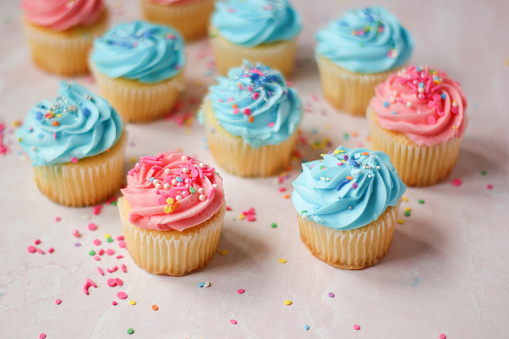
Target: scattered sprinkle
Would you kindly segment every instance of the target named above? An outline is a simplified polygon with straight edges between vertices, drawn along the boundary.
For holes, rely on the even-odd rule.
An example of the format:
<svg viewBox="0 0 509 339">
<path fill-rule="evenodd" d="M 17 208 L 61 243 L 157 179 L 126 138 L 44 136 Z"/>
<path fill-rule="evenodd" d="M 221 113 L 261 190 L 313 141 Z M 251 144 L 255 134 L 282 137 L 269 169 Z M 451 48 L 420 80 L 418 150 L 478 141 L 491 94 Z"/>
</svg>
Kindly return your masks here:
<svg viewBox="0 0 509 339">
<path fill-rule="evenodd" d="M 354 324 L 353 327 L 354 330 L 360 330 L 360 326 L 356 324 Z"/>
<path fill-rule="evenodd" d="M 458 178 L 457 178 L 453 180 L 452 183 L 454 186 L 460 186 L 462 184 L 462 180 Z"/>
<path fill-rule="evenodd" d="M 489 184 L 485 187 L 489 190 L 493 189 L 493 185 Z"/>
<path fill-rule="evenodd" d="M 397 222 L 399 224 L 404 224 L 405 223 L 404 220 L 400 219 L 398 219 Z"/>
<path fill-rule="evenodd" d="M 133 334 L 134 332 L 135 331 L 131 328 L 128 328 L 127 331 L 128 334 Z"/>
<path fill-rule="evenodd" d="M 420 199 L 418 201 L 419 204 L 423 204 L 426 202 L 424 200 Z"/>
<path fill-rule="evenodd" d="M 234 325 L 238 324 L 236 323 L 238 322 L 234 319 L 230 319 L 229 322 Z"/>
<path fill-rule="evenodd" d="M 242 294 L 246 291 L 243 289 L 238 289 L 237 292 L 238 294 Z"/>
<path fill-rule="evenodd" d="M 287 299 L 287 300 L 284 301 L 284 304 L 287 305 L 291 305 L 292 303 L 292 301 Z"/>
<path fill-rule="evenodd" d="M 407 197 L 403 196 L 405 197 L 402 198 L 404 202 L 408 202 L 409 201 Z"/>
<path fill-rule="evenodd" d="M 41 333 L 39 336 L 40 339 L 45 339 L 46 338 L 46 334 L 45 333 Z"/>
<path fill-rule="evenodd" d="M 27 249 L 29 253 L 34 253 L 38 250 L 33 246 L 28 246 L 28 247 Z"/>
<path fill-rule="evenodd" d="M 485 176 L 487 173 L 487 171 L 482 171 L 481 174 L 483 176 Z"/>
<path fill-rule="evenodd" d="M 57 216 L 56 218 L 55 216 L 55 221 L 58 222 L 59 222 L 63 219 L 59 216 Z"/>
<path fill-rule="evenodd" d="M 308 331 L 310 327 L 308 327 L 310 326 L 306 324 L 304 327 L 305 330 Z"/>
<path fill-rule="evenodd" d="M 121 299 L 125 299 L 127 298 L 127 294 L 124 292 L 118 292 L 117 295 L 118 298 Z"/>
<path fill-rule="evenodd" d="M 225 255 L 228 254 L 228 251 L 226 250 L 221 250 L 220 253 L 221 255 Z"/>
<path fill-rule="evenodd" d="M 56 299 L 55 302 L 56 305 L 60 305 L 62 302 L 62 300 L 60 299 Z"/>
<path fill-rule="evenodd" d="M 280 257 L 279 262 L 283 264 L 287 262 L 287 260 L 283 258 L 281 258 Z"/>
<path fill-rule="evenodd" d="M 95 223 L 91 223 L 88 225 L 88 229 L 91 231 L 93 231 L 97 229 L 97 225 Z"/>
<path fill-rule="evenodd" d="M 411 215 L 410 211 L 405 211 L 404 214 L 407 218 L 408 217 Z"/>
<path fill-rule="evenodd" d="M 38 239 L 36 239 L 34 242 L 35 245 L 38 245 L 42 242 Z"/>
<path fill-rule="evenodd" d="M 277 224 L 276 223 L 272 223 L 271 226 L 272 228 L 276 228 L 277 226 Z"/>
<path fill-rule="evenodd" d="M 131 300 L 130 299 L 129 304 L 134 305 L 136 305 L 136 302 L 133 300 Z"/>
<path fill-rule="evenodd" d="M 157 311 L 159 309 L 157 305 L 152 305 L 152 310 Z"/>
<path fill-rule="evenodd" d="M 440 335 L 439 333 L 439 338 L 442 339 L 446 339 L 446 335 L 442 333 Z"/>
<path fill-rule="evenodd" d="M 336 295 L 332 292 L 328 292 L 328 296 L 331 298 L 334 298 L 335 296 Z"/>
</svg>

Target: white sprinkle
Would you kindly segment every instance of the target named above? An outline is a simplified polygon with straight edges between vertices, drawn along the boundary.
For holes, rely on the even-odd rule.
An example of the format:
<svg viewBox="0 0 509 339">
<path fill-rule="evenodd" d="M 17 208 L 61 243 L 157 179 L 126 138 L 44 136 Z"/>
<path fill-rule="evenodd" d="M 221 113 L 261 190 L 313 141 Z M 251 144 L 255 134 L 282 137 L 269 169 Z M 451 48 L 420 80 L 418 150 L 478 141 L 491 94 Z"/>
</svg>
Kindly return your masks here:
<svg viewBox="0 0 509 339">
<path fill-rule="evenodd" d="M 186 161 L 190 159 L 185 155 L 184 154 L 181 158 L 182 161 Z"/>
<path fill-rule="evenodd" d="M 206 198 L 205 195 L 204 196 L 203 194 L 199 196 L 199 200 L 201 201 L 205 201 Z"/>
</svg>

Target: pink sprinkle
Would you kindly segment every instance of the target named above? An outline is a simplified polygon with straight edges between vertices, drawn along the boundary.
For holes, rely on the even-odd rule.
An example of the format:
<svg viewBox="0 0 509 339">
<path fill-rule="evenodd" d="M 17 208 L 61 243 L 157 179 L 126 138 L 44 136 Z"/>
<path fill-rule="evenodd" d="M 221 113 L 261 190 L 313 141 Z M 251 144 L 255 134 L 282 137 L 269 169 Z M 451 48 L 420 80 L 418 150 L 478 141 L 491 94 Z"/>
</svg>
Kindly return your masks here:
<svg viewBox="0 0 509 339">
<path fill-rule="evenodd" d="M 235 100 L 234 99 L 233 97 L 229 97 L 227 100 L 229 101 L 227 102 L 231 102 Z"/>
<path fill-rule="evenodd" d="M 446 339 L 446 335 L 442 333 L 440 335 L 439 333 L 439 338 L 442 339 Z"/>
<path fill-rule="evenodd" d="M 252 98 L 253 96 L 253 100 L 257 100 L 260 96 L 261 95 L 257 92 L 255 92 L 254 94 L 253 92 Z"/>
<path fill-rule="evenodd" d="M 269 128 L 275 127 L 273 126 L 275 125 L 274 122 L 269 122 L 268 125 Z"/>
<path fill-rule="evenodd" d="M 238 324 L 236 323 L 238 322 L 234 319 L 230 319 L 230 323 L 234 325 Z"/>
<path fill-rule="evenodd" d="M 250 214 L 251 215 L 247 215 L 246 218 L 247 220 L 251 222 L 256 221 L 256 217 L 254 215 Z"/>
<path fill-rule="evenodd" d="M 38 248 L 37 251 L 39 254 L 45 254 L 45 252 L 43 250 Z"/>
<path fill-rule="evenodd" d="M 115 301 L 113 301 L 112 304 L 114 306 L 116 306 L 118 303 Z"/>
<path fill-rule="evenodd" d="M 50 254 L 54 252 L 54 250 L 51 246 L 51 249 L 50 247 L 48 251 Z"/>
<path fill-rule="evenodd" d="M 312 94 L 311 97 L 315 102 L 318 102 L 318 95 L 316 94 Z"/>
<path fill-rule="evenodd" d="M 101 211 L 103 207 L 102 205 L 96 205 L 98 206 L 94 206 L 94 210 L 93 214 L 96 215 L 100 214 Z"/>
<path fill-rule="evenodd" d="M 453 180 L 452 183 L 454 186 L 460 186 L 462 184 L 462 180 L 458 178 L 457 178 Z"/>
<path fill-rule="evenodd" d="M 94 260 L 99 261 L 102 259 L 100 257 L 96 255 L 95 257 L 94 255 Z"/>
<path fill-rule="evenodd" d="M 98 239 L 96 239 L 93 241 L 94 245 L 98 246 L 101 245 L 102 242 Z"/>
<path fill-rule="evenodd" d="M 55 301 L 56 305 L 57 305 L 61 304 L 62 300 L 60 299 L 56 299 Z"/>
<path fill-rule="evenodd" d="M 437 122 L 436 121 L 435 117 L 431 116 L 429 116 L 428 119 L 428 124 L 433 125 Z"/>
<path fill-rule="evenodd" d="M 124 240 L 121 241 L 120 240 L 118 244 L 120 248 L 125 248 L 126 246 L 126 244 Z"/>
<path fill-rule="evenodd" d="M 95 223 L 91 223 L 88 225 L 88 229 L 91 231 L 93 231 L 97 229 L 97 225 Z"/>
<path fill-rule="evenodd" d="M 114 280 L 116 279 L 111 278 L 107 280 L 107 285 L 111 287 L 113 287 L 117 285 L 116 281 Z"/>
<path fill-rule="evenodd" d="M 248 86 L 247 88 L 249 92 L 252 92 L 253 90 L 251 86 Z"/>
<path fill-rule="evenodd" d="M 123 240 L 125 239 L 124 235 L 121 235 L 116 238 L 118 241 Z"/>
<path fill-rule="evenodd" d="M 353 325 L 354 330 L 360 330 L 360 326 L 356 324 Z"/>
<path fill-rule="evenodd" d="M 42 242 L 38 239 L 36 239 L 34 242 L 35 245 L 38 245 Z"/>
<path fill-rule="evenodd" d="M 116 256 L 116 259 L 122 259 L 123 257 L 123 255 L 120 255 Z"/>
<path fill-rule="evenodd" d="M 126 267 L 123 263 L 121 266 L 122 271 L 125 273 L 127 273 Z"/>
<path fill-rule="evenodd" d="M 104 249 L 101 248 L 98 252 L 98 253 L 101 257 L 104 253 Z"/>
<path fill-rule="evenodd" d="M 485 187 L 489 190 L 493 189 L 493 185 L 489 184 Z"/>
<path fill-rule="evenodd" d="M 330 298 L 334 298 L 335 296 L 336 295 L 332 292 L 329 292 L 328 295 Z"/>
<path fill-rule="evenodd" d="M 118 284 L 116 285 L 123 286 L 123 281 L 119 278 L 115 278 L 115 282 Z"/>
<path fill-rule="evenodd" d="M 124 292 L 118 292 L 117 295 L 118 298 L 121 299 L 125 299 L 129 296 Z"/>
<path fill-rule="evenodd" d="M 28 250 L 29 253 L 35 253 L 37 251 L 36 247 L 32 246 L 29 246 L 27 250 Z"/>
<path fill-rule="evenodd" d="M 73 232 L 73 236 L 76 237 L 80 237 L 81 234 L 80 234 L 79 230 L 74 230 Z"/>
<path fill-rule="evenodd" d="M 55 221 L 58 222 L 59 222 L 63 219 L 59 216 L 57 216 L 56 218 L 55 216 Z"/>
<path fill-rule="evenodd" d="M 230 206 L 226 206 L 226 210 L 228 211 L 232 211 L 232 208 Z"/>
<path fill-rule="evenodd" d="M 238 108 L 234 108 L 233 111 L 233 112 L 235 115 L 239 113 L 239 109 Z"/>
<path fill-rule="evenodd" d="M 237 292 L 238 294 L 242 294 L 246 291 L 243 289 L 238 289 Z"/>
<path fill-rule="evenodd" d="M 46 338 L 46 334 L 45 333 L 41 333 L 39 336 L 40 339 L 45 339 Z"/>
<path fill-rule="evenodd" d="M 284 187 L 280 187 L 279 190 L 279 192 L 285 192 L 287 189 Z"/>
<path fill-rule="evenodd" d="M 112 268 L 107 271 L 110 273 L 114 272 L 119 268 L 117 266 L 113 266 Z"/>
<path fill-rule="evenodd" d="M 243 115 L 250 116 L 251 114 L 251 110 L 249 108 L 245 108 L 243 112 L 245 114 Z"/>
<path fill-rule="evenodd" d="M 115 254 L 115 251 L 112 249 L 107 249 L 106 252 L 106 254 L 110 256 Z"/>
<path fill-rule="evenodd" d="M 100 275 L 104 276 L 104 274 L 103 270 L 99 267 L 97 267 L 97 269 Z"/>
<path fill-rule="evenodd" d="M 78 159 L 75 157 L 74 156 L 71 160 L 72 163 L 78 163 Z"/>
</svg>

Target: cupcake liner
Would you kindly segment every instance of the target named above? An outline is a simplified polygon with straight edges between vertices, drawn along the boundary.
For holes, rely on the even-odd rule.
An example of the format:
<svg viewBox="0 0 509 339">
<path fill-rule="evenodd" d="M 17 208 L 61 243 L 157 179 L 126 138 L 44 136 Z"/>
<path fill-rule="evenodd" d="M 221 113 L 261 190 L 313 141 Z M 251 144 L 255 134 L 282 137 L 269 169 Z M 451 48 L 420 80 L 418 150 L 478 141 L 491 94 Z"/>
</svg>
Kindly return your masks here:
<svg viewBox="0 0 509 339">
<path fill-rule="evenodd" d="M 323 92 L 325 97 L 330 104 L 337 109 L 343 112 L 351 115 L 364 117 L 370 100 L 373 96 L 376 85 L 383 82 L 388 76 L 397 70 L 392 70 L 384 72 L 371 74 L 366 74 L 356 73 L 345 70 L 331 62 L 322 56 L 317 55 L 316 58 L 320 76 Z"/>
<path fill-rule="evenodd" d="M 141 9 L 146 20 L 158 24 L 170 26 L 178 30 L 186 41 L 190 41 L 202 37 L 206 36 L 210 17 L 214 9 L 214 0 L 205 0 L 195 1 L 166 5 L 162 5 L 146 0 L 140 0 Z"/>
<path fill-rule="evenodd" d="M 110 78 L 101 72 L 90 61 L 90 67 L 100 89 L 102 95 L 118 112 L 125 122 L 131 122 L 138 123 L 149 122 L 160 118 L 170 113 L 175 106 L 181 93 L 185 86 L 184 69 L 174 77 L 154 84 L 148 84 L 124 78 Z"/>
<path fill-rule="evenodd" d="M 36 65 L 49 72 L 64 76 L 73 76 L 88 73 L 88 69 L 87 60 L 89 52 L 92 48 L 94 39 L 102 35 L 107 29 L 109 21 L 109 14 L 107 10 L 104 10 L 95 23 L 91 25 L 74 27 L 61 32 L 51 30 L 51 29 L 30 24 L 25 18 L 24 23 L 25 33 L 32 53 L 32 57 Z"/>
<path fill-rule="evenodd" d="M 410 141 L 406 136 L 381 128 L 377 121 L 376 115 L 370 107 L 367 109 L 367 116 L 370 134 L 371 144 L 371 149 L 375 151 L 382 151 L 388 154 L 402 181 L 408 186 L 426 186 L 433 185 L 443 180 L 449 176 L 455 165 L 459 152 L 463 135 L 432 146 L 419 146 Z M 467 122 L 465 119 L 465 127 Z"/>
<path fill-rule="evenodd" d="M 375 265 L 388 253 L 395 229 L 395 224 L 401 199 L 395 207 L 389 206 L 384 213 L 381 214 L 378 219 L 363 227 L 346 231 L 338 231 L 309 220 L 304 220 L 298 213 L 298 218 L 300 234 L 301 239 L 311 253 L 319 259 L 332 266 L 343 269 L 356 270 L 365 268 Z"/>
<path fill-rule="evenodd" d="M 239 136 L 236 137 L 227 132 L 218 122 L 215 118 L 209 101 L 202 108 L 205 113 L 208 146 L 213 155 L 216 162 L 222 169 L 232 174 L 243 177 L 264 177 L 276 175 L 285 169 L 290 162 L 296 144 L 297 132 L 293 134 L 285 141 L 277 145 L 267 145 L 256 148 L 252 147 Z"/>
<path fill-rule="evenodd" d="M 163 275 L 182 276 L 187 274 L 194 270 L 201 269 L 207 265 L 216 252 L 225 215 L 226 205 L 222 205 L 221 209 L 210 219 L 201 224 L 181 232 L 172 230 L 162 231 L 142 229 L 135 226 L 129 221 L 128 216 L 131 209 L 125 198 L 120 198 L 118 203 L 123 230 L 128 250 L 135 263 L 141 268 L 150 273 Z"/>
<path fill-rule="evenodd" d="M 231 67 L 240 67 L 245 59 L 253 63 L 261 63 L 274 69 L 279 70 L 286 79 L 291 75 L 294 65 L 294 61 L 296 50 L 296 38 L 288 41 L 282 41 L 258 46 L 250 48 L 242 47 L 234 44 L 214 33 L 216 29 L 212 28 L 210 30 L 212 38 L 210 39 L 213 48 L 216 62 L 216 67 L 219 74 L 226 75 Z"/>
<path fill-rule="evenodd" d="M 116 194 L 119 190 L 121 186 L 123 177 L 123 165 L 125 149 L 127 142 L 127 136 L 125 130 L 118 141 L 110 150 L 94 156 L 81 159 L 76 163 L 64 163 L 52 165 L 34 167 L 35 175 L 35 179 L 40 191 L 50 199 L 62 205 L 77 207 L 96 205 L 106 200 Z"/>
</svg>

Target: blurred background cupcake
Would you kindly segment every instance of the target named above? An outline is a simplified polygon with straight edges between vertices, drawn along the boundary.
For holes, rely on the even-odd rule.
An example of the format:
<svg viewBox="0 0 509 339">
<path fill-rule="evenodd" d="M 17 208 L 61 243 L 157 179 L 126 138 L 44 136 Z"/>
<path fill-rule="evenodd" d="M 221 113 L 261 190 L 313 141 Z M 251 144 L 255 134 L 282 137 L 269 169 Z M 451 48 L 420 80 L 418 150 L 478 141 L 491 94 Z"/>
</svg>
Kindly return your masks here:
<svg viewBox="0 0 509 339">
<path fill-rule="evenodd" d="M 23 0 L 22 5 L 24 12 L 24 26 L 26 35 L 35 64 L 46 71 L 63 76 L 72 76 L 88 73 L 87 58 L 95 38 L 103 34 L 107 29 L 109 18 L 109 14 L 103 0 L 75 0 L 71 1 L 53 0 Z"/>
<path fill-rule="evenodd" d="M 172 27 L 179 31 L 182 36 L 187 42 L 201 37 L 206 36 L 210 17 L 214 9 L 214 0 L 140 0 L 141 9 L 146 20 L 155 23 Z"/>
<path fill-rule="evenodd" d="M 231 69 L 227 77 L 219 77 L 217 85 L 211 86 L 201 108 L 200 119 L 205 123 L 209 148 L 218 164 L 229 173 L 244 177 L 269 176 L 277 174 L 288 166 L 296 144 L 297 130 L 302 118 L 302 104 L 295 90 L 289 87 L 280 72 L 260 64 L 255 65 L 247 62 L 241 67 Z"/>
<path fill-rule="evenodd" d="M 367 113 L 372 149 L 384 151 L 389 154 L 393 163 L 405 184 L 412 186 L 426 186 L 435 184 L 444 179 L 451 173 L 456 162 L 467 123 L 466 115 L 467 101 L 463 91 L 457 82 L 448 77 L 446 73 L 435 68 L 414 66 L 410 66 L 397 74 L 392 75 L 383 83 L 376 87 L 375 94 L 370 103 Z"/>
<path fill-rule="evenodd" d="M 26 118 L 23 126 L 17 132 L 18 141 L 31 160 L 35 173 L 35 179 L 41 192 L 52 200 L 60 204 L 75 207 L 95 205 L 113 196 L 120 188 L 123 176 L 123 161 L 127 137 L 123 131 L 121 118 L 107 101 L 75 83 L 61 81 L 57 98 L 51 100 L 44 100 L 33 107 Z"/>
<path fill-rule="evenodd" d="M 225 76 L 231 67 L 240 67 L 244 59 L 254 63 L 258 62 L 280 71 L 285 77 L 289 77 L 293 69 L 296 49 L 296 39 L 302 28 L 300 16 L 291 6 L 287 0 L 227 0 L 229 1 L 216 3 L 216 9 L 212 16 L 211 25 L 209 31 L 216 61 L 216 66 L 219 73 Z"/>
<path fill-rule="evenodd" d="M 181 276 L 206 266 L 216 253 L 226 209 L 222 180 L 213 167 L 208 166 L 181 153 L 173 152 L 166 152 L 153 156 L 144 156 L 129 173 L 127 187 L 122 190 L 124 197 L 119 199 L 118 206 L 127 247 L 131 256 L 136 264 L 149 273 Z"/>
<path fill-rule="evenodd" d="M 376 264 L 388 253 L 393 236 L 401 198 L 406 188 L 391 163 L 388 155 L 382 152 L 373 152 L 364 148 L 350 149 L 342 146 L 322 156 L 324 158 L 302 164 L 303 171 L 293 183 L 294 189 L 292 198 L 297 214 L 301 239 L 312 254 L 329 265 L 344 269 L 362 269 Z"/>
<path fill-rule="evenodd" d="M 315 50 L 315 56 L 318 66 L 324 95 L 331 105 L 342 112 L 358 116 L 364 116 L 368 103 L 373 94 L 375 86 L 385 80 L 389 74 L 394 72 L 405 64 L 411 56 L 414 42 L 412 37 L 393 15 L 382 7 L 372 7 L 359 10 L 351 10 L 346 12 L 344 16 L 330 24 L 316 34 L 317 44 Z"/>
<path fill-rule="evenodd" d="M 177 102 L 180 94 L 185 85 L 184 71 L 185 61 L 184 43 L 178 32 L 169 27 L 137 21 L 121 24 L 109 30 L 106 34 L 94 42 L 94 48 L 90 57 L 90 67 L 102 94 L 117 110 L 125 122 L 148 122 L 162 117 L 170 113 Z"/>
</svg>

